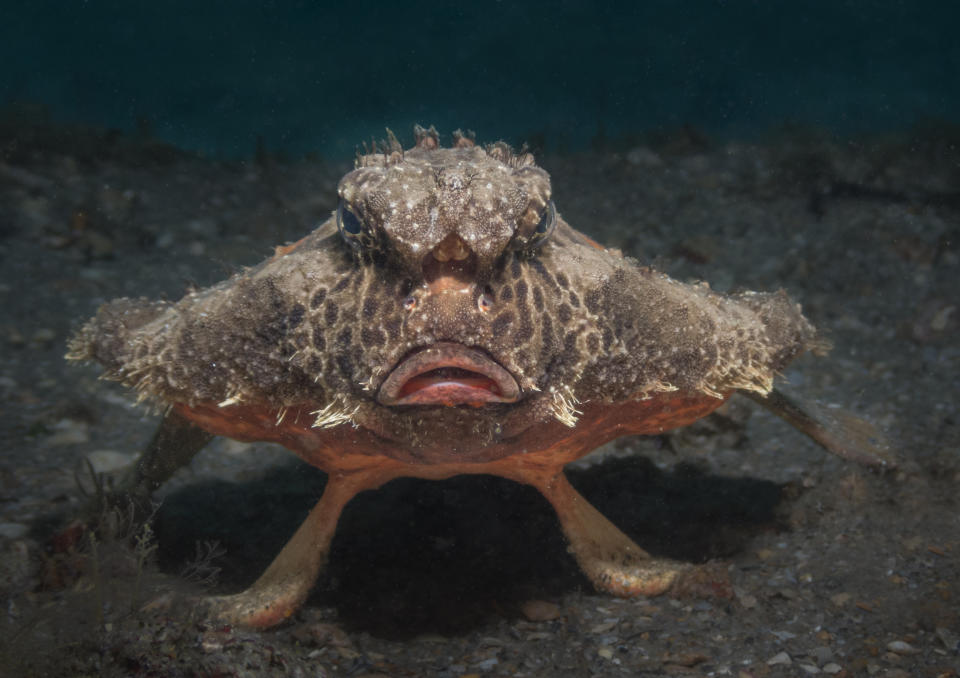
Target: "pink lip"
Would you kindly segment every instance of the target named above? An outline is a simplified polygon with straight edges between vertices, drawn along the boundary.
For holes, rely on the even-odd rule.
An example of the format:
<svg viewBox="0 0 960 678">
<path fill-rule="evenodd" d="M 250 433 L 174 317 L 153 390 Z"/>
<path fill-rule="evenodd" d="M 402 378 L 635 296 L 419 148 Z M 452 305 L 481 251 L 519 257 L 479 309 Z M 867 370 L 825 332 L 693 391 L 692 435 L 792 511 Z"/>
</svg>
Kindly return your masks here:
<svg viewBox="0 0 960 678">
<path fill-rule="evenodd" d="M 456 343 L 440 342 L 412 354 L 398 364 L 383 383 L 379 391 L 378 400 L 385 405 L 438 405 L 449 406 L 466 405 L 478 407 L 490 403 L 504 403 L 515 402 L 520 396 L 520 387 L 508 371 L 481 352 Z"/>
</svg>

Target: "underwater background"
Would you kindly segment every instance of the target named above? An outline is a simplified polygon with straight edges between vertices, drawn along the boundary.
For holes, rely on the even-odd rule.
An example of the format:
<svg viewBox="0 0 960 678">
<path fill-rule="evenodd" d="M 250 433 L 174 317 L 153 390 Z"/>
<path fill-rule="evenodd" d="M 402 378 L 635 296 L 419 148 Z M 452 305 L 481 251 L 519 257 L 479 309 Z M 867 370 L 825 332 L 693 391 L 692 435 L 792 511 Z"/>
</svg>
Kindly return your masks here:
<svg viewBox="0 0 960 678">
<path fill-rule="evenodd" d="M 716 138 L 755 137 L 786 125 L 812 126 L 844 134 L 903 128 L 935 118 L 956 119 L 960 104 L 960 4 L 952 2 L 884 0 L 779 1 L 513 2 L 223 2 L 94 0 L 86 2 L 41 1 L 6 4 L 0 11 L 0 104 L 36 102 L 55 119 L 138 131 L 186 148 L 224 157 L 250 156 L 260 138 L 267 149 L 293 154 L 316 153 L 335 159 L 352 155 L 359 141 L 382 135 L 384 125 L 406 134 L 414 123 L 433 124 L 444 133 L 460 127 L 475 130 L 483 141 L 494 137 L 556 151 L 652 130 L 690 125 Z"/>
<path fill-rule="evenodd" d="M 956 677 L 960 658 L 960 92 L 960 2 L 945 1 L 372 2 L 0 0 L 0 624 L 0 677 L 365 676 L 569 678 L 645 675 Z M 68 342 L 102 304 L 119 297 L 173 300 L 242 272 L 319 227 L 338 209 L 338 186 L 359 148 L 391 129 L 408 149 L 414 123 L 437 126 L 444 147 L 457 127 L 476 132 L 478 143 L 528 144 L 551 179 L 557 213 L 597 242 L 683 282 L 706 281 L 715 291 L 785 290 L 834 347 L 827 356 L 803 355 L 777 382 L 818 406 L 830 431 L 869 434 L 871 444 L 888 443 L 899 465 L 880 473 L 835 456 L 751 401 L 736 397 L 715 415 L 665 435 L 620 438 L 566 469 L 573 485 L 629 537 L 656 556 L 717 565 L 730 576 L 734 595 L 619 599 L 595 591 L 569 553 L 553 510 L 535 489 L 493 476 L 465 476 L 438 482 L 401 478 L 350 503 L 338 528 L 327 568 L 301 610 L 274 630 L 254 632 L 142 605 L 181 594 L 240 592 L 262 573 L 320 496 L 327 478 L 278 445 L 217 438 L 152 495 L 159 504 L 148 525 L 100 507 L 96 495 L 122 481 L 149 447 L 161 416 L 96 368 L 64 360 Z"/>
</svg>

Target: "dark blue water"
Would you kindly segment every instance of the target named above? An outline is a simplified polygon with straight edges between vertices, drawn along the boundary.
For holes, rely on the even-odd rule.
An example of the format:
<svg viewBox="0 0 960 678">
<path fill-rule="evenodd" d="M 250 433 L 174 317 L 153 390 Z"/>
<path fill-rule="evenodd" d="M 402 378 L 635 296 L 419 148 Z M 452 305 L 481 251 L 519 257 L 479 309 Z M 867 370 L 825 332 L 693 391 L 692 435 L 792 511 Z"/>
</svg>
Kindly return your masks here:
<svg viewBox="0 0 960 678">
<path fill-rule="evenodd" d="M 0 11 L 0 105 L 20 100 L 43 103 L 55 119 L 135 130 L 138 126 L 179 145 L 223 156 L 250 155 L 259 135 L 268 148 L 298 154 L 314 150 L 331 157 L 351 153 L 358 142 L 390 126 L 407 138 L 413 122 L 434 123 L 444 132 L 460 127 L 475 129 L 482 139 L 534 140 L 550 147 L 583 146 L 600 133 L 609 138 L 688 123 L 713 136 L 757 136 L 787 124 L 812 125 L 845 134 L 903 128 L 933 117 L 957 121 L 960 110 L 960 3 L 895 1 L 763 2 L 736 1 L 556 2 L 316 2 L 37 0 L 29 4 L 8 2 Z"/>
</svg>

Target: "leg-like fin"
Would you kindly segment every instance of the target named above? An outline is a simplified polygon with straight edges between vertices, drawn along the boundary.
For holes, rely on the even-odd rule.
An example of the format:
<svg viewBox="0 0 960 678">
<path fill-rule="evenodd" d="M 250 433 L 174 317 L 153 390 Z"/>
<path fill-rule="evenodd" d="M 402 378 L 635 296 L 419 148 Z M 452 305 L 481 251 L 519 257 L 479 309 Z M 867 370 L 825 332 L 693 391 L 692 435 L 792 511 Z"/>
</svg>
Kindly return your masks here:
<svg viewBox="0 0 960 678">
<path fill-rule="evenodd" d="M 729 579 L 725 570 L 712 565 L 700 566 L 652 557 L 615 526 L 574 489 L 560 470 L 550 479 L 540 476 L 531 480 L 550 502 L 556 511 L 571 551 L 582 570 L 597 589 L 623 597 L 642 595 L 654 596 L 667 592 L 677 595 L 732 597 Z"/>
<path fill-rule="evenodd" d="M 153 437 L 132 469 L 127 472 L 114 487 L 104 488 L 96 477 L 93 481 L 96 491 L 87 503 L 82 514 L 85 522 L 95 524 L 105 512 L 120 507 L 123 511 L 132 510 L 140 519 L 151 514 L 150 496 L 180 468 L 188 464 L 192 459 L 214 436 L 196 426 L 172 409 L 166 413 Z"/>
<path fill-rule="evenodd" d="M 765 396 L 750 392 L 742 392 L 807 435 L 830 452 L 841 457 L 864 465 L 885 468 L 895 468 L 897 463 L 887 439 L 874 425 L 841 409 L 827 409 L 779 386 Z"/>
<path fill-rule="evenodd" d="M 134 467 L 121 482 L 118 491 L 138 500 L 146 499 L 179 469 L 189 464 L 192 459 L 214 436 L 193 424 L 173 409 L 166 413 L 153 437 Z"/>
<path fill-rule="evenodd" d="M 343 508 L 357 493 L 380 486 L 397 475 L 392 469 L 377 470 L 347 474 L 331 474 L 320 500 L 268 568 L 250 588 L 238 594 L 194 599 L 193 612 L 203 617 L 245 627 L 266 628 L 282 622 L 297 610 L 306 598 L 327 561 L 330 547 Z M 159 600 L 150 606 L 162 605 L 167 601 Z"/>
<path fill-rule="evenodd" d="M 198 604 L 204 616 L 228 623 L 247 627 L 266 628 L 284 621 L 303 603 L 327 560 L 329 549 L 342 509 L 358 490 L 350 484 L 329 481 L 320 500 L 269 567 L 251 587 L 238 594 L 205 598 Z"/>
</svg>

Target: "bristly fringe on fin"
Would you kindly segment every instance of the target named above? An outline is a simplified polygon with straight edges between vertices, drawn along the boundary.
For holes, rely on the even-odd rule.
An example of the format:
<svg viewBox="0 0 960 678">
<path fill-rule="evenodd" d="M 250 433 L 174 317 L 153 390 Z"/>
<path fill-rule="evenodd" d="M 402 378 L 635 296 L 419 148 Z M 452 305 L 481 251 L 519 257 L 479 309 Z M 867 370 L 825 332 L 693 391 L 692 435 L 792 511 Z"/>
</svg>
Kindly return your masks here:
<svg viewBox="0 0 960 678">
<path fill-rule="evenodd" d="M 571 428 L 575 426 L 582 411 L 576 409 L 575 405 L 579 403 L 572 390 L 569 386 L 565 385 L 552 392 L 552 399 L 549 405 L 549 409 L 554 418 L 563 424 Z"/>
<path fill-rule="evenodd" d="M 309 413 L 316 417 L 312 425 L 313 428 L 331 428 L 348 422 L 356 428 L 357 424 L 353 420 L 353 418 L 359 410 L 360 406 L 355 406 L 352 410 L 348 408 L 342 398 L 338 397 L 321 409 Z"/>
</svg>

